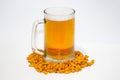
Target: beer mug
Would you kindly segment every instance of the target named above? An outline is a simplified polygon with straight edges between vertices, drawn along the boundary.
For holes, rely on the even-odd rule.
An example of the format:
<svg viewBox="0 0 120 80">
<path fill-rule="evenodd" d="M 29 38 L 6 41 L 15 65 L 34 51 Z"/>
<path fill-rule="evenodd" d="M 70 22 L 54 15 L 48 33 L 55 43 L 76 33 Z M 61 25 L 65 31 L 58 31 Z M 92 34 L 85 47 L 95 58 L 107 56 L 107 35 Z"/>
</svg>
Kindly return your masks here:
<svg viewBox="0 0 120 80">
<path fill-rule="evenodd" d="M 32 48 L 33 52 L 43 55 L 45 58 L 54 61 L 52 60 L 58 61 L 70 59 L 73 59 L 74 55 L 74 29 L 75 25 L 74 27 L 75 20 L 74 13 L 75 15 L 75 10 L 70 8 L 58 8 L 54 7 L 52 8 L 48 8 L 44 10 L 44 19 L 36 22 L 35 23 L 33 26 L 32 33 Z M 40 52 L 38 48 L 36 47 L 37 43 L 36 45 L 36 40 L 37 28 L 39 24 L 44 24 L 44 53 Z"/>
</svg>

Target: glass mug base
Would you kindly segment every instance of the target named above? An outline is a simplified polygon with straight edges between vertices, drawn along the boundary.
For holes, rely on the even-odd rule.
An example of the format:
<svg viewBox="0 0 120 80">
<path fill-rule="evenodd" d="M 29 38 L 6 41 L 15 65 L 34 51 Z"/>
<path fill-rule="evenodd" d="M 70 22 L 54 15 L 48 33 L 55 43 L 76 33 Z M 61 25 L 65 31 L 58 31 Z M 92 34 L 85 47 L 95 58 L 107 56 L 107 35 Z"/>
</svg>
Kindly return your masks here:
<svg viewBox="0 0 120 80">
<path fill-rule="evenodd" d="M 45 57 L 47 57 L 46 60 L 47 60 L 51 61 L 49 60 L 54 61 L 58 61 L 56 62 L 67 60 L 72 60 L 74 56 L 74 47 L 71 47 L 66 49 L 61 49 L 47 48 L 45 50 L 45 55 L 46 53 Z M 51 59 L 50 60 L 50 58 L 51 58 Z"/>
<path fill-rule="evenodd" d="M 75 55 L 73 52 L 70 56 L 69 54 L 69 57 L 62 59 L 57 59 L 52 57 L 48 55 L 45 57 L 44 58 L 45 61 L 56 62 L 63 62 L 67 60 L 73 60 Z"/>
</svg>

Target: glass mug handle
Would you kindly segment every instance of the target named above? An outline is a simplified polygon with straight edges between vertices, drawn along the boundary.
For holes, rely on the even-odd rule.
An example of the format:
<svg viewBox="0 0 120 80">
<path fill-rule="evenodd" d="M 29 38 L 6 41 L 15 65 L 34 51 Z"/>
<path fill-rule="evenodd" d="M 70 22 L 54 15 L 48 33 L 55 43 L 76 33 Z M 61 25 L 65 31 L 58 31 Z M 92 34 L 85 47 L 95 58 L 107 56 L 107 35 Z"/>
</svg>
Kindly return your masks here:
<svg viewBox="0 0 120 80">
<path fill-rule="evenodd" d="M 39 51 L 36 45 L 36 41 L 37 29 L 39 24 L 43 24 L 44 23 L 44 19 L 40 20 L 38 20 L 34 22 L 32 30 L 31 43 L 32 51 L 41 55 L 44 55 L 44 53 Z"/>
</svg>

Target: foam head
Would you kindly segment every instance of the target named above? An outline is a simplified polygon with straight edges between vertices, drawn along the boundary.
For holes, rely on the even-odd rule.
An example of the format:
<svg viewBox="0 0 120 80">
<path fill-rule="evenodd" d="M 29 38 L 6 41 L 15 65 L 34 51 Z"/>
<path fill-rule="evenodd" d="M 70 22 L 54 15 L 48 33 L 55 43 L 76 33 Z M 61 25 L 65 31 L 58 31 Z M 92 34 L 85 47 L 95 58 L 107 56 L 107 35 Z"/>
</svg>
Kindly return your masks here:
<svg viewBox="0 0 120 80">
<path fill-rule="evenodd" d="M 57 21 L 63 21 L 68 20 L 74 18 L 74 16 L 75 10 L 70 8 L 48 8 L 44 10 L 45 15 L 45 19 L 47 19 Z"/>
</svg>

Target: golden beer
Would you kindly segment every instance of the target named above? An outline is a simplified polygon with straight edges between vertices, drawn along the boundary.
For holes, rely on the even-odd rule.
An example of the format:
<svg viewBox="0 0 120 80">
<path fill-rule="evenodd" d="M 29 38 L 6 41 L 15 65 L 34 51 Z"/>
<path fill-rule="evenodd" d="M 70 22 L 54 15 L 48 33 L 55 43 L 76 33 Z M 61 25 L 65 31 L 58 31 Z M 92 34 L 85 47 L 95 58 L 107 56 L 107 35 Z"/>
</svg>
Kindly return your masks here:
<svg viewBox="0 0 120 80">
<path fill-rule="evenodd" d="M 53 20 L 45 19 L 45 29 L 44 27 L 45 35 L 45 51 L 46 55 L 54 59 L 56 59 L 60 60 L 68 58 L 72 56 L 73 56 L 74 46 L 74 18 L 67 20 L 61 20 L 63 21 L 59 20 L 61 21 Z"/>
</svg>

